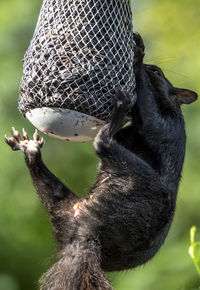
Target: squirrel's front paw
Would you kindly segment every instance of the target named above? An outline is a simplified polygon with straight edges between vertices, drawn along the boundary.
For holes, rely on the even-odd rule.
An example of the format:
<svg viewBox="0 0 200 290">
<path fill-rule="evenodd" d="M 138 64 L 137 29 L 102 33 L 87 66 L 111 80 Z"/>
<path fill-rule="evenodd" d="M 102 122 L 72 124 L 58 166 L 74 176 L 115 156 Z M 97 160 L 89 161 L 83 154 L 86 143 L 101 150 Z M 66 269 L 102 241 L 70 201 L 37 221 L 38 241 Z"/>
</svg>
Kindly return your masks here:
<svg viewBox="0 0 200 290">
<path fill-rule="evenodd" d="M 109 134 L 110 136 L 114 136 L 128 121 L 130 118 L 129 114 L 135 103 L 137 99 L 137 97 L 135 96 L 133 96 L 126 92 L 119 89 L 116 89 L 115 91 L 116 93 L 112 96 L 113 106 L 113 110 L 110 122 Z"/>
<path fill-rule="evenodd" d="M 126 114 L 131 110 L 135 103 L 137 99 L 136 95 L 130 95 L 128 92 L 120 90 L 118 87 L 116 90 L 115 88 L 115 94 L 112 95 L 112 100 L 114 108 L 114 112 L 112 113 L 119 113 L 119 108 L 122 112 L 123 109 L 123 113 Z"/>
<path fill-rule="evenodd" d="M 12 129 L 12 135 L 14 135 L 10 138 L 7 138 L 5 135 L 5 140 L 8 145 L 15 151 L 17 150 L 21 150 L 26 153 L 37 153 L 39 152 L 41 147 L 43 146 L 44 142 L 43 137 L 40 141 L 39 139 L 39 135 L 36 130 L 34 134 L 33 135 L 33 140 L 29 140 L 28 134 L 26 133 L 24 129 L 23 130 L 23 141 L 20 135 L 19 131 L 15 130 L 14 126 Z"/>
</svg>

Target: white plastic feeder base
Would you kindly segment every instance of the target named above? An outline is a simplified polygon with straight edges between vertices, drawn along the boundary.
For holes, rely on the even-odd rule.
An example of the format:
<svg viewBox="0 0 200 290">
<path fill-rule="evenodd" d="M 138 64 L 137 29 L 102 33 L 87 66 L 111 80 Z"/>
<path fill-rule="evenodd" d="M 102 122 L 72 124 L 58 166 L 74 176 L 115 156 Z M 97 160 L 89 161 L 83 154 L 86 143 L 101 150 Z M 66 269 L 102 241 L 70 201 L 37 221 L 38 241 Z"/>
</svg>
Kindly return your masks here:
<svg viewBox="0 0 200 290">
<path fill-rule="evenodd" d="M 85 142 L 94 139 L 96 135 L 101 128 L 105 123 L 105 122 L 89 115 L 84 114 L 76 111 L 65 109 L 59 108 L 55 108 L 44 107 L 38 108 L 33 109 L 26 113 L 27 118 L 37 129 L 46 134 L 53 137 L 68 141 L 77 142 Z"/>
</svg>

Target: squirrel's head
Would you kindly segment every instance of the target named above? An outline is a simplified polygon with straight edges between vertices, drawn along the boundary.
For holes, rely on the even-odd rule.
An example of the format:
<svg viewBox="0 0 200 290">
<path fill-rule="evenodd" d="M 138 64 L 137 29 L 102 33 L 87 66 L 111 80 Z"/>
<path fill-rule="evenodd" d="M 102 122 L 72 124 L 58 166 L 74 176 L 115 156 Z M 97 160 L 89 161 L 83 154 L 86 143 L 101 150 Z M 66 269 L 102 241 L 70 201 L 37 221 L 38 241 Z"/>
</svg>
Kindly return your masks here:
<svg viewBox="0 0 200 290">
<path fill-rule="evenodd" d="M 134 40 L 136 44 L 135 49 L 135 53 L 134 66 L 136 77 L 136 87 L 137 85 L 137 79 L 137 75 L 142 73 L 145 78 L 145 83 L 149 90 L 153 91 L 154 94 L 158 96 L 166 96 L 166 99 L 171 100 L 175 105 L 190 104 L 197 100 L 198 96 L 195 92 L 187 89 L 177 88 L 173 86 L 165 76 L 162 70 L 158 67 L 154 65 L 147 64 L 143 64 L 143 61 L 145 53 L 145 46 L 143 40 L 139 34 L 134 33 Z"/>
</svg>

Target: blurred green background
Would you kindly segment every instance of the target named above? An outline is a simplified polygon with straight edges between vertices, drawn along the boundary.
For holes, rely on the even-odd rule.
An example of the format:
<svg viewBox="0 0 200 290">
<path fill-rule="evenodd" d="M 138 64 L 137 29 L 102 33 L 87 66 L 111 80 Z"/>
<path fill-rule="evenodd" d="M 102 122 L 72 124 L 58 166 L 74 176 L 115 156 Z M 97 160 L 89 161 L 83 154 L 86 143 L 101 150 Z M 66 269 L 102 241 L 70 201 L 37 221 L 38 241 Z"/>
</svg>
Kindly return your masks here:
<svg viewBox="0 0 200 290">
<path fill-rule="evenodd" d="M 37 289 L 37 280 L 51 262 L 51 258 L 56 251 L 56 245 L 53 241 L 47 215 L 37 197 L 33 187 L 26 167 L 21 152 L 13 153 L 3 141 L 4 134 L 10 135 L 10 129 L 12 125 L 19 129 L 25 127 L 31 135 L 34 130 L 33 126 L 19 114 L 17 109 L 18 89 L 22 73 L 22 59 L 31 39 L 36 23 L 42 0 L 0 0 L 0 137 L 0 260 L 0 290 L 30 290 Z M 197 289 L 200 285 L 200 280 L 187 252 L 189 244 L 189 228 L 195 224 L 200 230 L 200 104 L 197 102 L 184 108 L 184 113 L 188 138 L 187 143 L 187 151 L 182 180 L 179 192 L 176 213 L 172 228 L 164 245 L 155 258 L 146 265 L 131 271 L 110 274 L 109 277 L 116 290 L 188 290 Z M 146 62 L 155 64 L 161 67 L 172 82 L 179 87 L 187 87 L 200 93 L 200 0 L 133 0 L 133 18 L 135 27 L 142 35 L 146 44 Z M 96 177 L 98 160 L 93 151 L 91 143 L 83 144 L 67 143 L 45 136 L 46 143 L 43 150 L 43 158 L 49 168 L 55 172 L 57 176 L 67 183 L 72 190 L 81 195 L 86 193 Z"/>
</svg>

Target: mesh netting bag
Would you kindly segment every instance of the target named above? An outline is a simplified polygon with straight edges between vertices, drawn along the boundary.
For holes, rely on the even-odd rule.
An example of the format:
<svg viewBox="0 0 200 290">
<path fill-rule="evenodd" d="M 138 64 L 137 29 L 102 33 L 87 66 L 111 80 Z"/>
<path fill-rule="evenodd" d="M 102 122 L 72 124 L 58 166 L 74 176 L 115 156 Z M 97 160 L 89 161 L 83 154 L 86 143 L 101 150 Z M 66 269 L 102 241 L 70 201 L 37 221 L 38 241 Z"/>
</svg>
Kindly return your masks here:
<svg viewBox="0 0 200 290">
<path fill-rule="evenodd" d="M 133 95 L 135 94 L 135 83 L 133 66 L 134 48 L 131 7 L 129 0 L 44 0 L 34 35 L 29 47 L 24 58 L 24 64 L 23 75 L 20 87 L 19 109 L 22 114 L 27 117 L 34 109 L 43 108 L 61 108 L 60 112 L 67 110 L 79 112 L 97 120 L 108 121 L 112 111 L 111 95 L 114 88 L 119 87 Z"/>
</svg>

